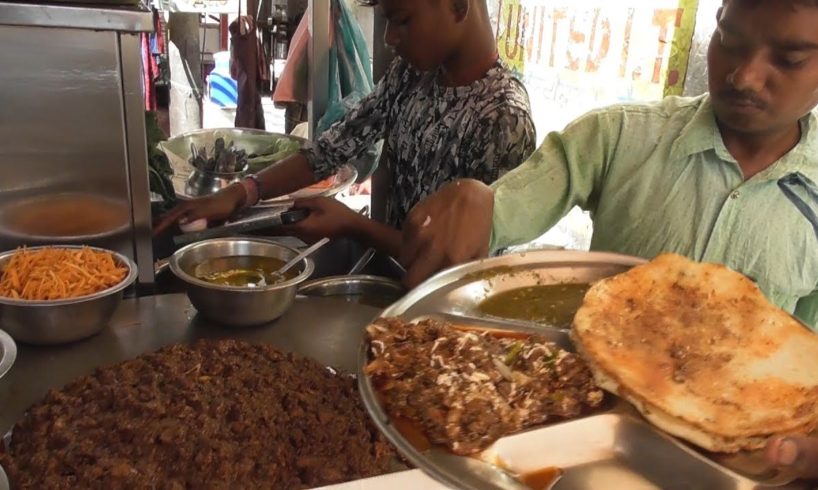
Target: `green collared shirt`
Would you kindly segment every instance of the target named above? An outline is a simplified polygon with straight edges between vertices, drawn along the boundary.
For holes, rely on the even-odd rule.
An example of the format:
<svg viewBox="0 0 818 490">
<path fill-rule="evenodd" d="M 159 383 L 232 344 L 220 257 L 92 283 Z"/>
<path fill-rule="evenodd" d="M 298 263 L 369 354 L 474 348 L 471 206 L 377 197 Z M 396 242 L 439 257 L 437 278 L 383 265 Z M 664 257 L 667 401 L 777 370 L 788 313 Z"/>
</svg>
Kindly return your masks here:
<svg viewBox="0 0 818 490">
<path fill-rule="evenodd" d="M 802 138 L 798 145 L 769 168 L 746 181 L 735 158 L 728 153 L 717 127 L 708 95 L 695 98 L 671 97 L 650 105 L 618 105 L 591 112 L 568 125 L 565 130 L 549 134 L 541 147 L 522 165 L 496 182 L 492 249 L 524 243 L 541 236 L 576 205 L 590 212 L 595 226 L 590 249 L 651 258 L 663 252 L 675 252 L 699 261 L 722 263 L 753 278 L 770 300 L 814 327 L 818 321 L 818 217 L 818 190 L 812 182 L 818 181 L 818 122 L 814 112 L 801 120 Z"/>
</svg>

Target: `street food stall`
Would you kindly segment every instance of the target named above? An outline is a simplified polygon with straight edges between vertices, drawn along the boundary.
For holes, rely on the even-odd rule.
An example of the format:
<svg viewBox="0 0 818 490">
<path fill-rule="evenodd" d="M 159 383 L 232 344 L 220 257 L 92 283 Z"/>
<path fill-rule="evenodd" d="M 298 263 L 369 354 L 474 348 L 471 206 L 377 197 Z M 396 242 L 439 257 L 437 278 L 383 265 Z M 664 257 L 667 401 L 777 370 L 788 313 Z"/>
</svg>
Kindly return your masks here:
<svg viewBox="0 0 818 490">
<path fill-rule="evenodd" d="M 615 489 L 808 489 L 812 484 L 764 463 L 763 446 L 770 434 L 812 432 L 818 425 L 818 375 L 799 364 L 818 360 L 818 339 L 796 320 L 768 304 L 747 278 L 726 268 L 667 254 L 652 261 L 610 253 L 560 250 L 526 251 L 475 261 L 445 270 L 408 292 L 395 279 L 405 272 L 396 260 L 337 241 L 305 256 L 303 242 L 251 233 L 288 222 L 293 197 L 335 194 L 356 180 L 356 169 L 348 164 L 324 184 L 261 203 L 225 226 L 183 233 L 161 248 L 151 238 L 151 201 L 137 34 L 153 28 L 151 13 L 137 4 L 100 7 L 0 3 L 0 91 L 16 95 L 5 100 L 0 157 L 0 488 L 332 488 L 338 490 L 396 488 L 492 490 Z M 172 179 L 175 197 L 189 200 L 236 181 L 238 167 L 268 164 L 307 140 L 247 129 L 191 132 L 158 145 L 171 165 L 191 171 Z M 313 0 L 311 72 L 316 86 L 325 80 L 328 1 Z M 327 102 L 317 95 L 309 104 L 311 138 Z M 757 343 L 739 341 L 746 326 L 733 318 L 765 318 L 750 329 Z M 786 375 L 772 389 L 765 385 L 771 361 Z M 497 13 L 505 23 L 521 3 L 499 4 Z"/>
</svg>

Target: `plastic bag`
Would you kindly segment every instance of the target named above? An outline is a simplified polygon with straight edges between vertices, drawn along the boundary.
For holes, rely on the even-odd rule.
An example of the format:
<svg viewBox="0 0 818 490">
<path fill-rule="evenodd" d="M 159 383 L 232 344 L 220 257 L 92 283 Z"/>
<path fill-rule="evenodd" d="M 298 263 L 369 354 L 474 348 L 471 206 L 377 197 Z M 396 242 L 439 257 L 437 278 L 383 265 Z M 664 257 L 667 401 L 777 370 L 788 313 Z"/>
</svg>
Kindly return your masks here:
<svg viewBox="0 0 818 490">
<path fill-rule="evenodd" d="M 374 89 L 367 46 L 361 30 L 344 1 L 332 0 L 331 4 L 333 18 L 335 19 L 335 27 L 329 55 L 329 89 L 327 110 L 316 126 L 319 133 L 326 130 L 334 123 L 342 118 L 346 112 L 362 98 Z"/>
<path fill-rule="evenodd" d="M 333 124 L 339 120 L 364 97 L 374 90 L 374 86 L 368 48 L 362 31 L 344 0 L 332 0 L 331 5 L 335 26 L 329 56 L 329 91 L 326 110 L 316 127 L 319 134 L 325 131 Z M 356 161 L 350 162 L 358 171 L 358 183 L 366 180 L 375 170 L 380 154 L 382 141 L 367 150 L 365 154 Z"/>
</svg>

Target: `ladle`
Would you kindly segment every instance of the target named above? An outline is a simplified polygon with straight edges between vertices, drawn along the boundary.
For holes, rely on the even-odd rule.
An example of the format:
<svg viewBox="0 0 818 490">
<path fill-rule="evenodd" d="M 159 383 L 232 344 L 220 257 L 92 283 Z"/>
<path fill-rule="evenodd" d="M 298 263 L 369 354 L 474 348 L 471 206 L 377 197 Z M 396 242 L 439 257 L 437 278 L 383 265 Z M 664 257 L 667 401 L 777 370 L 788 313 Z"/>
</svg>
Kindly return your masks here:
<svg viewBox="0 0 818 490">
<path fill-rule="evenodd" d="M 305 258 L 309 256 L 330 241 L 330 239 L 325 237 L 303 251 L 275 272 L 273 273 L 279 275 L 284 275 L 287 271 L 300 262 Z"/>
</svg>

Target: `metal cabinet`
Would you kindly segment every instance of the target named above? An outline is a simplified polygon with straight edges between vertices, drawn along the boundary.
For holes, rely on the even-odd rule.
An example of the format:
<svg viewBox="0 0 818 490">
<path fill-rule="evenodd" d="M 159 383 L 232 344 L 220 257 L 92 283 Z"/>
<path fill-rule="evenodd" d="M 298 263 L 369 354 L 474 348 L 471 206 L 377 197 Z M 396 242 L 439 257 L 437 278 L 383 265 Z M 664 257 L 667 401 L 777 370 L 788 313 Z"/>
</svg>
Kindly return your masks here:
<svg viewBox="0 0 818 490">
<path fill-rule="evenodd" d="M 152 13 L 139 7 L 82 7 L 67 5 L 0 3 L 0 174 L 0 249 L 10 249 L 24 244 L 81 243 L 112 248 L 134 259 L 140 268 L 139 282 L 143 285 L 153 284 L 150 201 L 146 145 L 140 32 L 153 30 Z"/>
</svg>

